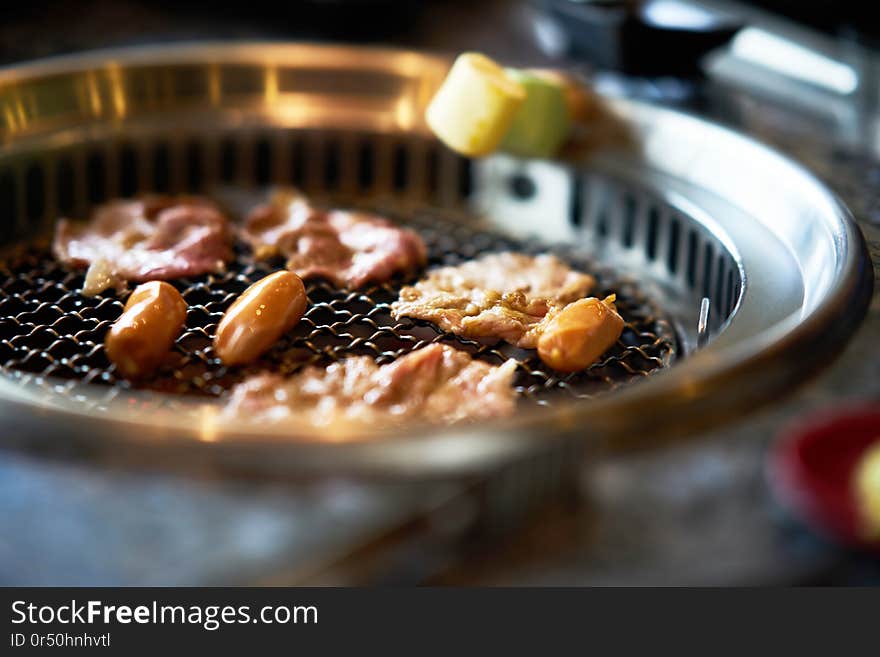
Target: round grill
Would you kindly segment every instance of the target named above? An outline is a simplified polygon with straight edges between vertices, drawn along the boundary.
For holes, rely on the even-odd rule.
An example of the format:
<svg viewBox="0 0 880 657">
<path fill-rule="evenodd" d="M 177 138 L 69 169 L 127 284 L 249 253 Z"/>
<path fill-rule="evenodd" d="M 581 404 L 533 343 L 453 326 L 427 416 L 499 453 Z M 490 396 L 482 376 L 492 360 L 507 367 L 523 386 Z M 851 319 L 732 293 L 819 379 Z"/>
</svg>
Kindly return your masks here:
<svg viewBox="0 0 880 657">
<path fill-rule="evenodd" d="M 620 136 L 626 141 L 565 162 L 496 157 L 470 162 L 447 151 L 431 137 L 421 117 L 450 62 L 414 52 L 292 44 L 218 44 L 174 45 L 80 56 L 0 70 L 0 243 L 7 255 L 0 283 L 0 406 L 3 445 L 181 467 L 231 466 L 269 474 L 361 472 L 454 475 L 483 471 L 527 454 L 551 454 L 550 473 L 589 443 L 614 446 L 659 445 L 772 400 L 829 362 L 856 328 L 867 307 L 872 282 L 864 245 L 846 210 L 822 184 L 795 164 L 740 135 L 683 114 L 622 99 L 602 99 L 595 144 Z M 69 273 L 34 244 L 47 239 L 59 215 L 82 219 L 104 200 L 150 193 L 202 193 L 232 207 L 219 191 L 258 192 L 274 185 L 295 185 L 320 206 L 369 208 L 417 229 L 429 245 L 432 267 L 503 249 L 551 252 L 598 277 L 598 293 L 615 292 L 628 328 L 606 358 L 583 373 L 561 377 L 545 369 L 532 352 L 460 339 L 413 320 L 391 321 L 388 307 L 404 280 L 348 293 L 316 281 L 307 287 L 312 307 L 295 331 L 252 367 L 226 371 L 213 357 L 210 346 L 214 326 L 237 293 L 280 263 L 253 263 L 243 250 L 225 275 L 176 282 L 190 306 L 186 331 L 166 368 L 137 388 L 117 379 L 103 352 L 102 340 L 125 297 L 81 298 L 82 273 Z M 266 367 L 291 374 L 306 364 L 365 354 L 383 363 L 435 339 L 449 341 L 493 363 L 512 356 L 521 363 L 516 383 L 523 403 L 514 415 L 498 422 L 367 430 L 331 443 L 303 427 L 270 428 L 218 423 L 211 415 L 218 396 L 248 373 Z M 178 404 L 197 410 L 195 415 L 177 412 Z"/>
</svg>

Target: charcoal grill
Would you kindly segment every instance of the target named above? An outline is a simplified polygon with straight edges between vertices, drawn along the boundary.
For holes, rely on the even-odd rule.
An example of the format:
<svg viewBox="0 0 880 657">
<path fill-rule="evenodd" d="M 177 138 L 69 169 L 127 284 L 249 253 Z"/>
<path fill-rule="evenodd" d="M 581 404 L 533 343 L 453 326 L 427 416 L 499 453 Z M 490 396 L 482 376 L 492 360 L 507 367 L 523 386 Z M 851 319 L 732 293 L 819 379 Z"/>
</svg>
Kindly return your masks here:
<svg viewBox="0 0 880 657">
<path fill-rule="evenodd" d="M 420 118 L 449 64 L 445 58 L 400 51 L 260 43 L 179 45 L 96 53 L 24 65 L 0 72 L 0 235 L 5 251 L 0 269 L 0 402 L 5 446 L 163 465 L 229 467 L 266 474 L 344 472 L 450 475 L 483 471 L 526 454 L 545 455 L 545 468 L 553 471 L 586 446 L 659 445 L 778 397 L 828 361 L 852 333 L 866 309 L 871 282 L 864 245 L 845 208 L 807 172 L 764 147 L 725 129 L 682 114 L 621 99 L 603 101 L 638 143 L 561 161 L 530 161 L 501 156 L 473 162 L 453 155 L 430 137 Z M 87 217 L 90 207 L 109 198 L 147 193 L 208 193 L 239 216 L 274 185 L 297 185 L 320 204 L 373 209 L 420 231 L 430 249 L 430 265 L 454 264 L 485 252 L 509 249 L 553 253 L 598 276 L 600 292 L 616 292 L 627 327 L 618 345 L 585 373 L 563 376 L 548 370 L 529 352 L 457 338 L 414 320 L 393 321 L 388 309 L 404 279 L 345 292 L 319 280 L 308 285 L 310 308 L 301 324 L 259 363 L 246 368 L 224 369 L 209 346 L 217 322 L 236 294 L 274 268 L 252 260 L 243 247 L 225 274 L 174 281 L 189 304 L 187 327 L 167 365 L 152 379 L 135 386 L 119 379 L 103 352 L 102 339 L 125 300 L 110 293 L 87 299 L 78 293 L 83 276 L 52 261 L 45 244 L 57 216 Z M 217 405 L 231 385 L 251 372 L 267 368 L 286 373 L 360 353 L 386 362 L 434 340 L 447 342 L 492 362 L 518 358 L 519 412 L 504 422 L 437 427 L 375 428 L 341 436 L 218 421 Z"/>
</svg>

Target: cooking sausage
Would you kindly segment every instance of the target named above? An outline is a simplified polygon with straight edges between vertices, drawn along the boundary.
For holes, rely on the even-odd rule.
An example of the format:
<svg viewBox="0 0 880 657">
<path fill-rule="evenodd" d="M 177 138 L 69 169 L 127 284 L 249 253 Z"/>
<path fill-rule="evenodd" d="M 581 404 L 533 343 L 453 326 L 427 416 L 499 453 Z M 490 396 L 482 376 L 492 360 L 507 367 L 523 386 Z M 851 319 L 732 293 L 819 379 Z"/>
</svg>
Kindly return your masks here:
<svg viewBox="0 0 880 657">
<path fill-rule="evenodd" d="M 187 305 L 178 291 L 171 284 L 161 281 L 151 281 L 138 286 L 130 295 L 123 312 L 111 328 L 105 340 L 105 349 L 107 356 L 125 378 L 134 379 L 143 377 L 153 372 L 165 358 L 172 345 L 182 332 L 186 318 Z"/>
<path fill-rule="evenodd" d="M 254 360 L 267 350 L 284 334 L 298 323 L 306 309 L 307 299 L 304 285 L 298 275 L 288 271 L 279 271 L 264 278 L 247 288 L 229 308 L 219 323 L 214 340 L 215 353 L 225 365 L 236 365 Z"/>
<path fill-rule="evenodd" d="M 538 352 L 542 361 L 554 369 L 565 372 L 571 372 L 584 369 L 594 362 L 619 339 L 625 323 L 614 307 L 615 295 L 610 295 L 604 299 L 590 298 L 582 299 L 567 306 L 549 321 L 538 342 Z"/>
</svg>

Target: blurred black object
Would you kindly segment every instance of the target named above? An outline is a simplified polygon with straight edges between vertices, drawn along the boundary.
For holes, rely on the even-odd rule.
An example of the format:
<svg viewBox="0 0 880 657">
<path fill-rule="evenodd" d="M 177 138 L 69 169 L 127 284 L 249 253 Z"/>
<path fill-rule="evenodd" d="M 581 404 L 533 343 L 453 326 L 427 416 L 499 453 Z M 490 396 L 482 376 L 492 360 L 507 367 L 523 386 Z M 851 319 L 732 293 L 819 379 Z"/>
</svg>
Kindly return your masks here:
<svg viewBox="0 0 880 657">
<path fill-rule="evenodd" d="M 861 0 L 741 0 L 747 3 L 789 18 L 794 21 L 836 36 L 842 33 L 857 35 L 862 43 L 876 47 L 880 44 L 880 21 L 876 20 L 877 10 L 876 2 Z"/>
<path fill-rule="evenodd" d="M 600 69 L 613 70 L 639 76 L 665 76 L 696 77 L 700 75 L 699 63 L 702 57 L 710 51 L 728 42 L 742 26 L 740 22 L 716 13 L 672 0 L 651 0 L 644 2 L 633 0 L 539 0 L 538 4 L 554 19 L 566 37 L 568 55 L 587 60 Z"/>
<path fill-rule="evenodd" d="M 246 2 L 234 2 L 226 0 L 214 3 L 192 0 L 155 0 L 150 4 L 163 5 L 170 11 L 189 10 L 219 12 L 227 19 L 258 17 L 263 25 L 272 23 L 287 37 L 344 41 L 372 41 L 389 38 L 399 31 L 405 29 L 424 7 L 424 0 L 288 0 L 284 3 L 273 0 L 250 0 Z"/>
<path fill-rule="evenodd" d="M 3 19 L 0 23 L 0 61 L 12 61 L 93 48 L 184 40 L 225 39 L 297 39 L 311 41 L 344 41 L 361 43 L 393 40 L 397 36 L 409 32 L 422 14 L 429 0 L 265 0 L 232 1 L 224 0 L 85 0 L 74 3 L 61 0 L 33 0 L 29 2 L 4 4 Z"/>
</svg>

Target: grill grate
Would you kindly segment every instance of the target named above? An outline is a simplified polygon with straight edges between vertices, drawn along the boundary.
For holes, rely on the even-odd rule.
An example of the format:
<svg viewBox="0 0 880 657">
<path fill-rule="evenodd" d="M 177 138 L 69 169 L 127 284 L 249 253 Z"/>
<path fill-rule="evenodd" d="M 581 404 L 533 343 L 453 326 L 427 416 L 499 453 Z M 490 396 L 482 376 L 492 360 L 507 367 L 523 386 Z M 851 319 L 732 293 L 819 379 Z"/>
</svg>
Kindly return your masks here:
<svg viewBox="0 0 880 657">
<path fill-rule="evenodd" d="M 216 325 L 226 308 L 247 286 L 283 265 L 283 261 L 255 262 L 245 247 L 238 247 L 236 258 L 224 274 L 172 281 L 189 305 L 186 327 L 167 362 L 154 377 L 136 386 L 169 393 L 218 397 L 249 374 L 268 369 L 289 375 L 309 363 L 326 363 L 353 355 L 369 355 L 382 364 L 431 342 L 446 342 L 496 365 L 511 356 L 519 361 L 516 389 L 526 402 L 548 404 L 561 395 L 585 399 L 648 375 L 670 364 L 677 352 L 677 341 L 670 320 L 664 318 L 636 281 L 619 279 L 562 247 L 551 250 L 575 266 L 597 276 L 597 296 L 615 291 L 626 328 L 617 345 L 599 362 L 583 372 L 563 376 L 544 367 L 534 351 L 525 351 L 503 343 L 489 345 L 441 332 L 426 322 L 408 319 L 392 320 L 389 307 L 402 285 L 412 281 L 399 279 L 353 291 L 340 290 L 323 281 L 306 283 L 310 305 L 300 324 L 259 361 L 246 367 L 226 368 L 214 356 L 211 342 Z M 121 312 L 126 296 L 117 298 L 111 290 L 91 299 L 79 293 L 84 273 L 70 270 L 55 261 L 45 245 L 31 245 L 12 253 L 0 265 L 0 368 L 5 375 L 36 383 L 53 393 L 76 398 L 78 382 L 105 385 L 104 401 L 124 395 L 134 387 L 118 376 L 103 350 L 104 335 Z M 448 214 L 424 210 L 405 217 L 382 211 L 419 232 L 429 249 L 429 266 L 458 263 L 490 251 L 515 250 L 536 253 L 549 249 L 544 245 L 521 243 Z M 175 395 L 171 395 L 160 403 L 174 403 Z"/>
</svg>

